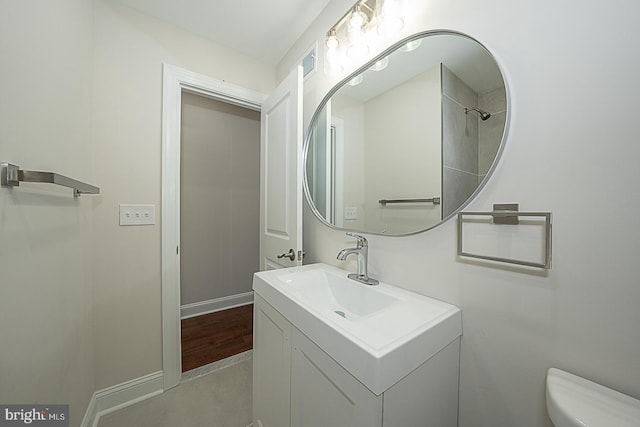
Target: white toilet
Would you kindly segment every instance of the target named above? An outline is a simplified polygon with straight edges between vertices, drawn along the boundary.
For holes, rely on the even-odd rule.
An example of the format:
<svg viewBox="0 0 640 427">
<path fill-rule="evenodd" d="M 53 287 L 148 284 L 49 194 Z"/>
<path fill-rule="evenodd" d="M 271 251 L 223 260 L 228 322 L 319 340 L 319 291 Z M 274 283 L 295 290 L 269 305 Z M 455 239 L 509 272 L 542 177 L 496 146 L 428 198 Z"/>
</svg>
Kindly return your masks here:
<svg viewBox="0 0 640 427">
<path fill-rule="evenodd" d="M 546 401 L 548 414 L 556 427 L 640 427 L 640 401 L 631 397 L 569 373 L 552 367 L 547 373 L 546 384 Z"/>
</svg>

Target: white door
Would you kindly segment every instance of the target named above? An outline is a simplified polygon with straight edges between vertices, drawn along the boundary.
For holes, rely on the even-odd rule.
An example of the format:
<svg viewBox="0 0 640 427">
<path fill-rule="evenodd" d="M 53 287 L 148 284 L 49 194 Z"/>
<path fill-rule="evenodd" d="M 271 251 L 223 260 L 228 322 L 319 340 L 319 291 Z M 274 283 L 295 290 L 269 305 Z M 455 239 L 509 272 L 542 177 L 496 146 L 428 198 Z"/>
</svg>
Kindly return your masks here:
<svg viewBox="0 0 640 427">
<path fill-rule="evenodd" d="M 260 270 L 268 270 L 293 266 L 302 264 L 302 67 L 297 67 L 262 105 L 261 120 L 261 141 L 260 236 Z"/>
</svg>

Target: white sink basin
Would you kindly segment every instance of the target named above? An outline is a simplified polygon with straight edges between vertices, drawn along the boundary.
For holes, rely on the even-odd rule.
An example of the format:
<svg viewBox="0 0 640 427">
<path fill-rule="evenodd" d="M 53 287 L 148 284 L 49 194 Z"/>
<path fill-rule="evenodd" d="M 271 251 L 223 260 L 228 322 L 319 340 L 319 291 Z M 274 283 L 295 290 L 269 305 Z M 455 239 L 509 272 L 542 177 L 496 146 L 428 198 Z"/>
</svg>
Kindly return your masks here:
<svg viewBox="0 0 640 427">
<path fill-rule="evenodd" d="M 376 286 L 368 286 L 347 278 L 347 271 L 323 264 L 315 264 L 306 266 L 260 272 L 254 275 L 253 284 L 254 291 L 281 313 L 295 326 L 373 392 L 378 395 L 382 393 L 461 335 L 461 314 L 458 308 L 450 304 L 383 283 Z"/>
<path fill-rule="evenodd" d="M 279 279 L 288 285 L 293 294 L 306 304 L 320 311 L 327 312 L 332 311 L 346 319 L 355 320 L 387 309 L 399 299 L 388 294 L 369 287 L 353 280 L 347 279 L 345 273 L 333 274 L 328 269 L 315 268 L 313 269 L 302 270 L 279 275 Z"/>
</svg>

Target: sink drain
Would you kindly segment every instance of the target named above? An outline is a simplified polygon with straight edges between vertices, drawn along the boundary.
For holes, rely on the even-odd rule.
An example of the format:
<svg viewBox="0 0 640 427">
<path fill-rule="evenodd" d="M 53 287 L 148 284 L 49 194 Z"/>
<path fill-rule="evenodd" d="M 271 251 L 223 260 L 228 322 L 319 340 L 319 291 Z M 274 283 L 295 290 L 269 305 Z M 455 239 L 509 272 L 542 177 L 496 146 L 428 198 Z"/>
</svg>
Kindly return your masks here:
<svg viewBox="0 0 640 427">
<path fill-rule="evenodd" d="M 343 311 L 335 310 L 334 312 L 340 316 L 344 318 L 346 318 L 346 316 L 344 312 Z"/>
</svg>

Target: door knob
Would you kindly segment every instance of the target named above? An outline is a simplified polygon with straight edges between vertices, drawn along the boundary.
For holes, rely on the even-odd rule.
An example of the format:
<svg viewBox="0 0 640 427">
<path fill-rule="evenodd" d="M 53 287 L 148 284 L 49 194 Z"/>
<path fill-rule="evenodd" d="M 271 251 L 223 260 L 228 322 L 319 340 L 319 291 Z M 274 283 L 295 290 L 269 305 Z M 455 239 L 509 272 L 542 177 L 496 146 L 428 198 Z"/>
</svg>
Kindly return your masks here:
<svg viewBox="0 0 640 427">
<path fill-rule="evenodd" d="M 290 249 L 288 253 L 284 253 L 277 256 L 278 259 L 287 258 L 288 258 L 292 261 L 294 261 L 296 257 L 296 255 L 294 249 Z"/>
</svg>

